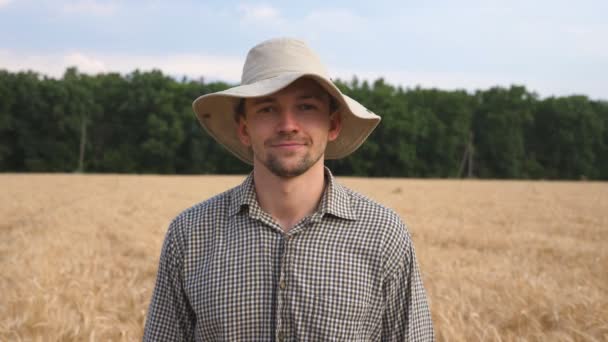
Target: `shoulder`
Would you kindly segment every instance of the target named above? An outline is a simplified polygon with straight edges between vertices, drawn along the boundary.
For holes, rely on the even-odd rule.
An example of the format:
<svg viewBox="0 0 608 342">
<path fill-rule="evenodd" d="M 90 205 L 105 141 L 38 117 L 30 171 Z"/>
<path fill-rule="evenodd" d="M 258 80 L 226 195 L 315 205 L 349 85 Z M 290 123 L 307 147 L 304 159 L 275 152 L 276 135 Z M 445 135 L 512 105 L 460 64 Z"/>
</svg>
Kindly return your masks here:
<svg viewBox="0 0 608 342">
<path fill-rule="evenodd" d="M 221 193 L 216 195 L 208 199 L 198 203 L 180 212 L 170 223 L 167 235 L 179 240 L 184 243 L 191 238 L 205 234 L 205 227 L 211 227 L 216 226 L 216 223 L 227 220 L 229 210 L 236 187 Z"/>
<path fill-rule="evenodd" d="M 231 199 L 236 188 L 232 188 L 222 193 L 216 195 L 208 199 L 198 203 L 184 210 L 174 218 L 173 223 L 181 225 L 187 225 L 193 223 L 199 222 L 202 220 L 214 219 L 216 216 L 223 215 L 227 212 L 231 204 Z"/>
<path fill-rule="evenodd" d="M 379 241 L 385 261 L 385 267 L 389 269 L 396 267 L 395 262 L 409 262 L 413 248 L 413 242 L 408 227 L 400 215 L 394 210 L 364 195 L 344 186 L 340 186 L 350 200 L 351 210 L 357 215 L 357 225 L 375 235 Z"/>
<path fill-rule="evenodd" d="M 406 226 L 399 214 L 392 209 L 360 193 L 340 184 L 339 183 L 340 190 L 346 194 L 350 201 L 350 207 L 353 212 L 356 213 L 357 219 L 367 224 L 381 225 L 381 226 L 399 230 L 407 230 Z"/>
</svg>

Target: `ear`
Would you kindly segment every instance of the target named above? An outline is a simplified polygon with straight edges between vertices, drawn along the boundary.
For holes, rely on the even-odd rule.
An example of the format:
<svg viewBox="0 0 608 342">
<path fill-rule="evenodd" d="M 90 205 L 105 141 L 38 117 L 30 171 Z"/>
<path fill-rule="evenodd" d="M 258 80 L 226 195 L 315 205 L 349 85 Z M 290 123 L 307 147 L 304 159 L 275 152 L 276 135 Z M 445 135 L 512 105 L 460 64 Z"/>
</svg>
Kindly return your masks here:
<svg viewBox="0 0 608 342">
<path fill-rule="evenodd" d="M 342 127 L 342 118 L 340 113 L 338 110 L 336 111 L 330 115 L 330 125 L 328 135 L 328 141 L 333 141 L 338 137 Z"/>
<path fill-rule="evenodd" d="M 245 118 L 241 116 L 238 120 L 237 130 L 237 134 L 242 144 L 246 146 L 251 146 L 250 138 L 248 132 L 247 123 Z"/>
</svg>

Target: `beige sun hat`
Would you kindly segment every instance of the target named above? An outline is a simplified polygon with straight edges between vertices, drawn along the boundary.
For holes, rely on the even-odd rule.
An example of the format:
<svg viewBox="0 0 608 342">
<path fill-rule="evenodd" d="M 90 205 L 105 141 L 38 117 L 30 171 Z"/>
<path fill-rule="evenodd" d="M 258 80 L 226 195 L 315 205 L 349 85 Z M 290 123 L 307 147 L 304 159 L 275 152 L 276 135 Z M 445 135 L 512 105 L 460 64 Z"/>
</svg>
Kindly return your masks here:
<svg viewBox="0 0 608 342">
<path fill-rule="evenodd" d="M 325 159 L 338 159 L 347 156 L 360 146 L 379 123 L 380 117 L 340 91 L 331 81 L 325 68 L 316 54 L 302 41 L 290 38 L 277 38 L 262 42 L 251 49 L 248 54 L 243 68 L 241 85 L 222 91 L 200 96 L 193 103 L 193 108 L 200 123 L 213 138 L 239 158 L 249 164 L 253 164 L 253 155 L 250 148 L 242 144 L 237 135 L 237 124 L 234 119 L 236 106 L 242 98 L 251 98 L 270 95 L 284 88 L 301 77 L 307 77 L 315 80 L 338 101 L 342 120 L 342 129 L 337 139 L 328 143 L 325 152 Z"/>
</svg>

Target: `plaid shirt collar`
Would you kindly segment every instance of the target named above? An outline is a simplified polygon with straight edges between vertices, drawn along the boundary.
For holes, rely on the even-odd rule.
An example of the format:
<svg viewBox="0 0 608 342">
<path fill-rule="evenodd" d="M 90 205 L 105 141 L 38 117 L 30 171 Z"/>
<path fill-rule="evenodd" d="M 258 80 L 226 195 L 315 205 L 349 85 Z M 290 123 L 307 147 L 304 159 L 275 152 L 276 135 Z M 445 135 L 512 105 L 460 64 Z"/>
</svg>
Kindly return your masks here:
<svg viewBox="0 0 608 342">
<path fill-rule="evenodd" d="M 357 220 L 358 216 L 352 208 L 350 197 L 345 188 L 336 182 L 330 170 L 325 166 L 325 178 L 327 181 L 325 189 L 317 211 L 311 217 L 312 222 L 318 222 L 327 214 L 347 220 Z M 255 219 L 259 219 L 264 212 L 259 205 L 256 196 L 252 171 L 243 182 L 243 183 L 235 188 L 229 209 L 230 216 L 235 215 L 246 207 L 248 208 L 249 216 Z"/>
</svg>

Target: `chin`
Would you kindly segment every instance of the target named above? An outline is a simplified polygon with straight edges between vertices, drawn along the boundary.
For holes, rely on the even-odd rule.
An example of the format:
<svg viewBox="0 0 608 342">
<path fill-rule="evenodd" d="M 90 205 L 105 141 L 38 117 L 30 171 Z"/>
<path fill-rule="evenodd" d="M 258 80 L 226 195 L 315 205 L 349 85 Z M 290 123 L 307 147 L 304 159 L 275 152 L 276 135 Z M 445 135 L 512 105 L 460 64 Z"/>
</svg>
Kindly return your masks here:
<svg viewBox="0 0 608 342">
<path fill-rule="evenodd" d="M 307 172 L 311 168 L 313 164 L 308 161 L 302 161 L 294 163 L 289 163 L 281 162 L 275 159 L 273 161 L 272 159 L 265 163 L 266 168 L 272 173 L 277 176 L 283 178 L 291 178 L 299 176 Z"/>
<path fill-rule="evenodd" d="M 291 178 L 299 176 L 307 172 L 310 168 L 311 167 L 302 168 L 294 167 L 290 168 L 282 167 L 278 168 L 274 167 L 270 169 L 270 171 L 277 176 L 283 178 Z"/>
</svg>

